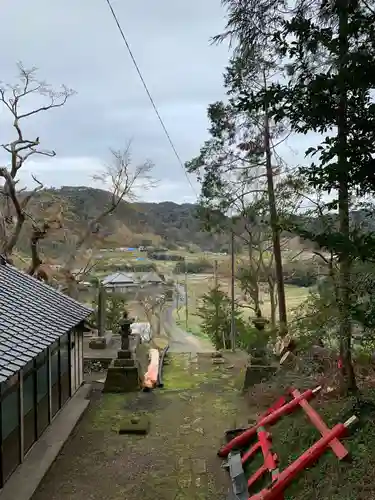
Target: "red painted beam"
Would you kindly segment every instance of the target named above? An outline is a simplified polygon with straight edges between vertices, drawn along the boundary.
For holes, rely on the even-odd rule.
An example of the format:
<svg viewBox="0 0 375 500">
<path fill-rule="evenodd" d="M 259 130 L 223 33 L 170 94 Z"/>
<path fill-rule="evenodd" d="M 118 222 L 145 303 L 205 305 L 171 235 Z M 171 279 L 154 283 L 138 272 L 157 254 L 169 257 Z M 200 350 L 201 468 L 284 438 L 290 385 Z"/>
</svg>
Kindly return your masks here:
<svg viewBox="0 0 375 500">
<path fill-rule="evenodd" d="M 265 464 L 264 464 L 260 466 L 258 470 L 254 473 L 252 475 L 248 480 L 248 488 L 252 487 L 267 471 L 268 473 L 268 469 Z"/>
<path fill-rule="evenodd" d="M 323 436 L 330 432 L 329 428 L 322 419 L 316 410 L 305 400 L 300 400 L 300 405 L 307 415 L 311 422 Z M 346 458 L 349 454 L 348 450 L 344 446 L 337 438 L 329 442 L 329 446 L 335 454 L 339 460 Z M 300 392 L 296 389 L 292 389 L 290 392 L 294 398 L 300 397 Z"/>
<path fill-rule="evenodd" d="M 272 453 L 272 444 L 269 438 L 269 434 L 266 432 L 265 428 L 261 426 L 257 432 L 259 441 L 261 445 L 262 452 L 264 459 L 264 464 L 270 472 L 274 471 L 277 467 L 276 461 L 277 459 L 277 455 Z"/>
<path fill-rule="evenodd" d="M 249 450 L 242 455 L 241 460 L 243 466 L 254 454 L 255 454 L 257 450 L 261 448 L 261 444 L 260 442 L 256 442 Z"/>
<path fill-rule="evenodd" d="M 341 437 L 346 434 L 349 426 L 355 423 L 358 419 L 354 416 L 353 416 L 343 424 L 338 424 L 334 427 L 312 446 L 307 450 L 297 459 L 284 470 L 279 475 L 277 479 L 270 488 L 250 497 L 249 500 L 278 500 L 286 488 L 291 484 L 298 474 L 308 467 L 310 467 L 325 451 L 329 446 L 329 444 L 333 439 Z"/>
<path fill-rule="evenodd" d="M 267 416 L 280 408 L 286 403 L 286 398 L 285 396 L 281 396 L 261 417 L 262 418 L 266 417 Z"/>
<path fill-rule="evenodd" d="M 322 388 L 318 387 L 312 390 L 310 389 L 301 394 L 300 396 L 285 404 L 281 407 L 265 417 L 260 419 L 258 423 L 230 441 L 220 449 L 218 453 L 219 457 L 225 458 L 234 448 L 243 448 L 256 433 L 259 426 L 271 425 L 277 422 L 282 417 L 294 411 L 299 405 L 300 401 L 304 399 L 309 400 L 313 398 Z"/>
</svg>

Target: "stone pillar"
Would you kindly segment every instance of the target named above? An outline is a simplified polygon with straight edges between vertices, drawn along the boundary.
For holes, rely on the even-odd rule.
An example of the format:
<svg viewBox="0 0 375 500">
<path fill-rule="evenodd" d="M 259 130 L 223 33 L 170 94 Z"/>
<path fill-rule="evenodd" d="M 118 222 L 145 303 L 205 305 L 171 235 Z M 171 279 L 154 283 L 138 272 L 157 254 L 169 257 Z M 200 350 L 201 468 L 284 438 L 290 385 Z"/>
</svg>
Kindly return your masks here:
<svg viewBox="0 0 375 500">
<path fill-rule="evenodd" d="M 103 392 L 112 393 L 124 393 L 138 391 L 140 387 L 140 383 L 138 365 L 129 348 L 129 337 L 131 329 L 132 320 L 127 317 L 127 313 L 125 311 L 121 326 L 120 332 L 121 336 L 121 348 L 117 354 L 117 358 L 112 361 L 108 369 Z"/>
<path fill-rule="evenodd" d="M 99 285 L 98 292 L 98 316 L 97 320 L 98 322 L 98 336 L 100 337 L 104 337 L 106 330 L 106 290 L 104 286 L 100 283 Z"/>
</svg>

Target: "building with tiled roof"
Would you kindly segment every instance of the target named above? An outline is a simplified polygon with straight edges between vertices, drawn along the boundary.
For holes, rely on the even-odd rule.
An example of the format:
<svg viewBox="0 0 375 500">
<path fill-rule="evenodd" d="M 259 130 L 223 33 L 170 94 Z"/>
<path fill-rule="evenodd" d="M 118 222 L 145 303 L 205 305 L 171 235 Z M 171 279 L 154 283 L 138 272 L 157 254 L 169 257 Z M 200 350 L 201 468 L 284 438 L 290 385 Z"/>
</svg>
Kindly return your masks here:
<svg viewBox="0 0 375 500">
<path fill-rule="evenodd" d="M 59 411 L 75 393 L 83 382 L 83 337 L 84 321 L 91 312 L 89 308 L 10 265 L 0 255 L 0 457 L 0 489 L 24 458 L 25 455 L 40 437 Z"/>
</svg>

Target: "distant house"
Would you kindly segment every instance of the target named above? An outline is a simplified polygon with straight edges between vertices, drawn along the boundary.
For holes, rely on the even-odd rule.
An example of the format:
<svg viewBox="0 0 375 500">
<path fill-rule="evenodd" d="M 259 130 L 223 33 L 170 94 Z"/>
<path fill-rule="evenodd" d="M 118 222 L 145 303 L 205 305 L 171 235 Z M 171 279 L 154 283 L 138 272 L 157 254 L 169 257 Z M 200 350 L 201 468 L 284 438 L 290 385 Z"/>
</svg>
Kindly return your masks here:
<svg viewBox="0 0 375 500">
<path fill-rule="evenodd" d="M 110 275 L 106 277 L 102 280 L 102 284 L 107 291 L 123 293 L 127 292 L 131 289 L 136 287 L 140 284 L 133 274 L 121 272 L 117 272 Z"/>
<path fill-rule="evenodd" d="M 64 406 L 83 383 L 83 323 L 91 310 L 53 288 L 20 271 L 8 264 L 0 257 L 0 431 L 0 490 L 19 465 L 35 442 L 39 439 L 59 411 Z"/>
<path fill-rule="evenodd" d="M 149 272 L 142 276 L 140 280 L 142 284 L 145 284 L 158 285 L 163 283 L 163 281 L 159 275 L 154 272 Z"/>
</svg>

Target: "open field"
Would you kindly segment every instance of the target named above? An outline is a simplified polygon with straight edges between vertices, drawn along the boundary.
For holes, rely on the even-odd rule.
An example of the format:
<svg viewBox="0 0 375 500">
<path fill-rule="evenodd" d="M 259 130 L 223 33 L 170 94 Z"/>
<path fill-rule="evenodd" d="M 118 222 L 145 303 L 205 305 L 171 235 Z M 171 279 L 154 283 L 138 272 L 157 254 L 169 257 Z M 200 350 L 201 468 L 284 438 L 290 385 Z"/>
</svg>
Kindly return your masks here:
<svg viewBox="0 0 375 500">
<path fill-rule="evenodd" d="M 188 275 L 187 279 L 188 297 L 188 330 L 197 335 L 200 335 L 200 328 L 201 318 L 196 314 L 201 302 L 203 295 L 209 291 L 214 285 L 214 277 L 211 275 Z M 285 287 L 288 311 L 292 311 L 308 298 L 309 289 L 292 285 L 286 285 Z M 175 317 L 177 324 L 183 328 L 186 328 L 186 311 L 184 304 L 180 304 L 179 311 L 175 311 Z M 270 301 L 265 289 L 262 289 L 262 311 L 265 317 L 270 317 Z M 219 278 L 218 282 L 223 290 L 230 295 L 231 291 L 231 286 L 230 279 L 224 278 Z M 253 311 L 248 308 L 243 308 L 243 312 L 244 316 L 248 317 L 252 315 Z M 239 299 L 243 297 L 237 284 L 235 287 L 236 297 Z M 181 275 L 177 277 L 180 284 L 184 282 L 185 277 Z"/>
<path fill-rule="evenodd" d="M 147 253 L 135 249 L 130 251 L 118 251 L 116 250 L 103 252 L 96 255 L 98 261 L 94 271 L 94 275 L 100 278 L 123 266 L 137 266 L 154 264 L 157 267 L 158 271 L 168 276 L 172 274 L 178 261 L 163 261 L 148 259 Z M 208 252 L 202 252 L 192 253 L 185 250 L 179 251 L 172 251 L 164 252 L 170 255 L 179 255 L 185 258 L 185 262 L 190 263 L 205 260 L 213 263 L 216 259 L 219 265 L 230 266 L 230 256 Z"/>
<path fill-rule="evenodd" d="M 154 265 L 158 271 L 167 277 L 173 275 L 178 261 L 165 261 L 149 259 L 146 252 L 140 252 L 138 249 L 121 251 L 117 250 L 108 250 L 104 252 L 96 254 L 95 258 L 96 262 L 92 275 L 101 278 L 117 270 L 123 269 L 127 266 L 134 267 Z M 230 255 L 208 252 L 200 252 L 192 253 L 186 250 L 182 249 L 177 251 L 172 251 L 164 252 L 170 255 L 178 255 L 182 256 L 187 264 L 205 261 L 211 263 L 213 268 L 215 260 L 217 262 L 219 275 L 230 278 L 231 269 L 231 260 Z M 313 256 L 311 252 L 306 251 L 298 255 L 298 262 L 310 260 Z M 237 254 L 235 267 L 242 266 L 246 263 L 247 259 L 246 255 Z M 292 262 L 294 255 L 290 250 L 283 254 L 284 263 Z M 183 265 L 183 261 L 178 264 Z"/>
<path fill-rule="evenodd" d="M 102 252 L 99 257 L 98 264 L 92 275 L 100 279 L 118 270 L 124 269 L 128 266 L 154 265 L 159 273 L 164 274 L 167 279 L 171 278 L 181 285 L 185 283 L 185 274 L 175 275 L 174 271 L 177 261 L 159 261 L 148 259 L 146 253 L 135 250 L 120 250 Z M 201 336 L 200 327 L 201 319 L 196 313 L 201 303 L 202 296 L 214 286 L 214 276 L 212 271 L 205 274 L 187 274 L 188 298 L 188 326 L 187 330 L 197 336 Z M 230 272 L 230 255 L 202 252 L 193 253 L 186 251 L 179 251 L 167 251 L 171 255 L 182 255 L 188 263 L 205 260 L 214 263 L 215 259 L 218 263 L 218 281 L 223 291 L 231 295 Z M 287 309 L 291 311 L 300 305 L 308 297 L 309 289 L 292 285 L 286 285 Z M 271 316 L 270 302 L 266 285 L 261 288 L 262 313 L 266 318 Z M 178 310 L 173 312 L 177 325 L 186 330 L 186 311 L 185 304 L 179 303 Z M 132 316 L 138 316 L 138 321 L 146 321 L 144 314 L 138 304 L 129 304 Z M 243 301 L 243 297 L 237 282 L 235 288 L 236 299 Z M 244 317 L 248 317 L 254 314 L 251 308 L 243 308 Z M 242 259 L 238 255 L 237 263 Z"/>
</svg>

